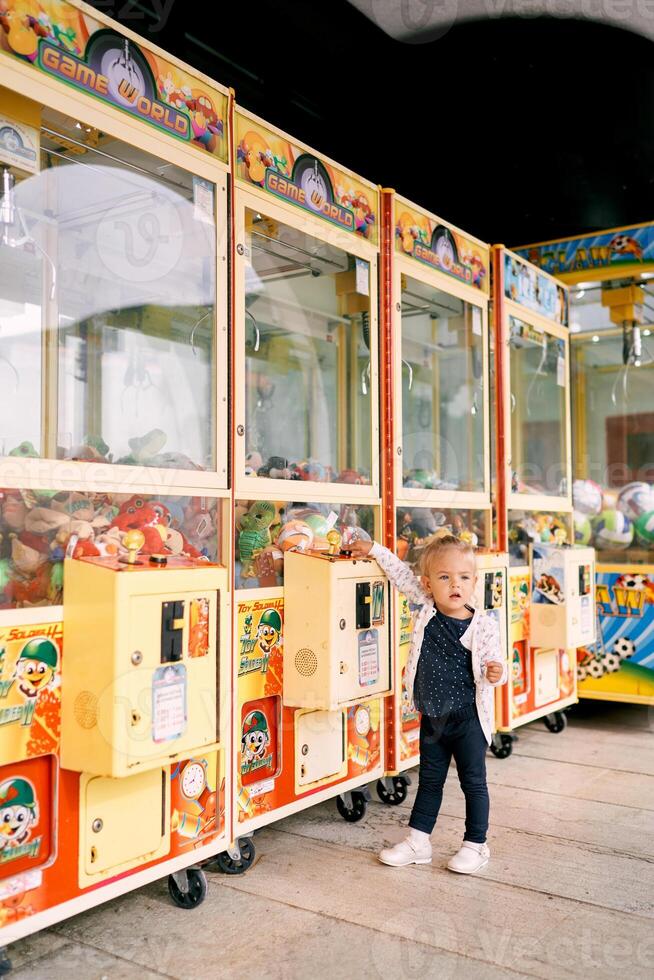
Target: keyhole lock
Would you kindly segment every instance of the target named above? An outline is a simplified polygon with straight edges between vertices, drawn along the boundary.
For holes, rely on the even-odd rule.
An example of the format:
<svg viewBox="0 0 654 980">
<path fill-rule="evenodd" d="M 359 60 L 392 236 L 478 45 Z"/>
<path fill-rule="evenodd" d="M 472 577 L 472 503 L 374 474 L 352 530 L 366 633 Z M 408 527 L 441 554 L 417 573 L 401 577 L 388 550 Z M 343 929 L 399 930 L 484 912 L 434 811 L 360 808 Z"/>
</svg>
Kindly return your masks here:
<svg viewBox="0 0 654 980">
<path fill-rule="evenodd" d="M 309 747 L 306 743 L 302 745 L 301 750 L 302 755 L 306 756 L 309 751 Z"/>
<path fill-rule="evenodd" d="M 237 254 L 240 256 L 244 255 L 245 250 L 243 245 L 239 243 L 237 246 L 236 251 L 237 249 Z"/>
<path fill-rule="evenodd" d="M 339 626 L 341 630 L 345 630 L 346 626 L 346 621 L 343 617 L 339 622 Z"/>
<path fill-rule="evenodd" d="M 243 424 L 239 424 L 236 431 L 239 436 L 243 436 L 245 432 L 245 428 Z"/>
<path fill-rule="evenodd" d="M 143 660 L 143 655 L 141 651 L 137 650 L 132 653 L 131 657 L 131 661 L 133 665 L 137 666 L 141 664 Z"/>
<path fill-rule="evenodd" d="M 96 818 L 92 823 L 91 827 L 93 832 L 98 834 L 103 828 L 103 820 L 100 818 Z"/>
</svg>

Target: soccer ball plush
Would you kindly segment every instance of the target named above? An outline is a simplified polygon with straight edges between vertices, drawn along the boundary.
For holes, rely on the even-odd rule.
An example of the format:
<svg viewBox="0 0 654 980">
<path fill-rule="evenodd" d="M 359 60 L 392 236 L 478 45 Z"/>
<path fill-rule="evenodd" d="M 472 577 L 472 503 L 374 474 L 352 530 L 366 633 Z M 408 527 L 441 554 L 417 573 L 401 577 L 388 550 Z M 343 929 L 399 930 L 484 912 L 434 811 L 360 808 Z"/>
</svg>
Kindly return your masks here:
<svg viewBox="0 0 654 980">
<path fill-rule="evenodd" d="M 617 508 L 631 520 L 635 521 L 643 514 L 654 512 L 654 492 L 651 486 L 644 482 L 632 482 L 625 486 L 618 495 L 617 504 Z"/>
<path fill-rule="evenodd" d="M 637 518 L 634 525 L 637 537 L 641 543 L 648 547 L 654 544 L 654 509 Z"/>
<path fill-rule="evenodd" d="M 635 642 L 627 638 L 621 637 L 623 638 L 616 639 L 613 645 L 612 654 L 621 660 L 629 658 L 635 653 L 636 647 Z"/>
<path fill-rule="evenodd" d="M 600 661 L 596 660 L 592 660 L 587 666 L 588 674 L 591 678 L 596 679 L 600 679 L 604 675 L 605 671 L 604 665 Z"/>
<path fill-rule="evenodd" d="M 572 490 L 574 506 L 576 510 L 588 515 L 595 515 L 599 514 L 602 508 L 602 489 L 597 483 L 591 480 L 575 480 L 573 484 Z"/>
<path fill-rule="evenodd" d="M 623 549 L 629 547 L 633 539 L 633 526 L 629 519 L 621 512 L 617 510 L 603 510 L 593 522 L 594 539 L 595 545 L 598 549 Z"/>
<path fill-rule="evenodd" d="M 575 544 L 584 546 L 589 544 L 592 536 L 592 527 L 588 516 L 580 511 L 574 510 Z"/>
<path fill-rule="evenodd" d="M 622 662 L 620 657 L 618 655 L 609 653 L 603 659 L 603 663 L 605 668 L 608 673 L 611 673 L 619 670 Z"/>
</svg>

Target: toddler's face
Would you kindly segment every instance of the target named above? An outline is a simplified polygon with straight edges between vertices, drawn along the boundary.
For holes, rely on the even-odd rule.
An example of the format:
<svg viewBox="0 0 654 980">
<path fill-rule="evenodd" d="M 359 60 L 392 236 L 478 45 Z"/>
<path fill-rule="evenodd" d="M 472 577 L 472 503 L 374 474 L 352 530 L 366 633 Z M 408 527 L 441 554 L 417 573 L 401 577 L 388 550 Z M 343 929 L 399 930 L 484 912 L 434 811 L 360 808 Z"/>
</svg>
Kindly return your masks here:
<svg viewBox="0 0 654 980">
<path fill-rule="evenodd" d="M 428 575 L 422 577 L 421 581 L 426 592 L 431 595 L 438 609 L 445 614 L 458 618 L 468 618 L 469 612 L 465 609 L 466 603 L 470 606 L 476 581 L 476 570 L 473 556 L 461 552 L 453 548 L 442 551 L 432 562 Z"/>
</svg>

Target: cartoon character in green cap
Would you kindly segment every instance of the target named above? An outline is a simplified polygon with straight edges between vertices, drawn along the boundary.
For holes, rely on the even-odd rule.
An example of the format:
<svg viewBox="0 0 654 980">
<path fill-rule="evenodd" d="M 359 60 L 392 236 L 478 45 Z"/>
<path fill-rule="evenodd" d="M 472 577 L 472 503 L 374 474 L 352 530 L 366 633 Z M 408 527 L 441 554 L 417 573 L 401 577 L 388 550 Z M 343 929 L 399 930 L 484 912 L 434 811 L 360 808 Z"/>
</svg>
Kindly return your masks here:
<svg viewBox="0 0 654 980">
<path fill-rule="evenodd" d="M 56 645 L 50 638 L 39 636 L 30 639 L 23 647 L 16 663 L 15 676 L 19 682 L 18 686 L 20 691 L 28 698 L 34 698 L 52 682 L 56 671 L 58 659 L 58 650 Z"/>
<path fill-rule="evenodd" d="M 262 613 L 257 628 L 256 637 L 259 647 L 264 655 L 270 655 L 274 647 L 278 644 L 282 628 L 282 622 L 279 612 L 273 608 L 268 608 Z"/>
<path fill-rule="evenodd" d="M 249 713 L 243 721 L 242 730 L 241 748 L 243 763 L 248 765 L 265 757 L 267 748 L 270 743 L 270 735 L 267 720 L 265 714 L 257 709 Z"/>
<path fill-rule="evenodd" d="M 34 788 L 28 780 L 19 777 L 7 780 L 0 785 L 0 850 L 10 847 L 15 847 L 25 842 L 29 837 L 31 828 L 38 822 L 38 808 Z"/>
</svg>

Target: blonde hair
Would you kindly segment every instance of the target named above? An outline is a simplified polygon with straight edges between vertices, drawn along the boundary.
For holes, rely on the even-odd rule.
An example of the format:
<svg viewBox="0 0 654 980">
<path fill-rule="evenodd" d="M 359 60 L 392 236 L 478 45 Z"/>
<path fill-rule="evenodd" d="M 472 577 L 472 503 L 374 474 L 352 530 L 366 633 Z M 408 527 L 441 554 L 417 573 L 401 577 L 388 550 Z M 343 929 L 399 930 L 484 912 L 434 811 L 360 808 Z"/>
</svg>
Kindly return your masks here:
<svg viewBox="0 0 654 980">
<path fill-rule="evenodd" d="M 434 561 L 446 550 L 455 550 L 462 554 L 467 555 L 472 558 L 473 563 L 476 569 L 476 559 L 475 550 L 472 544 L 453 535 L 448 533 L 434 537 L 425 547 L 420 556 L 418 564 L 418 570 L 420 575 L 428 577 L 429 573 L 429 568 L 433 566 Z"/>
</svg>

